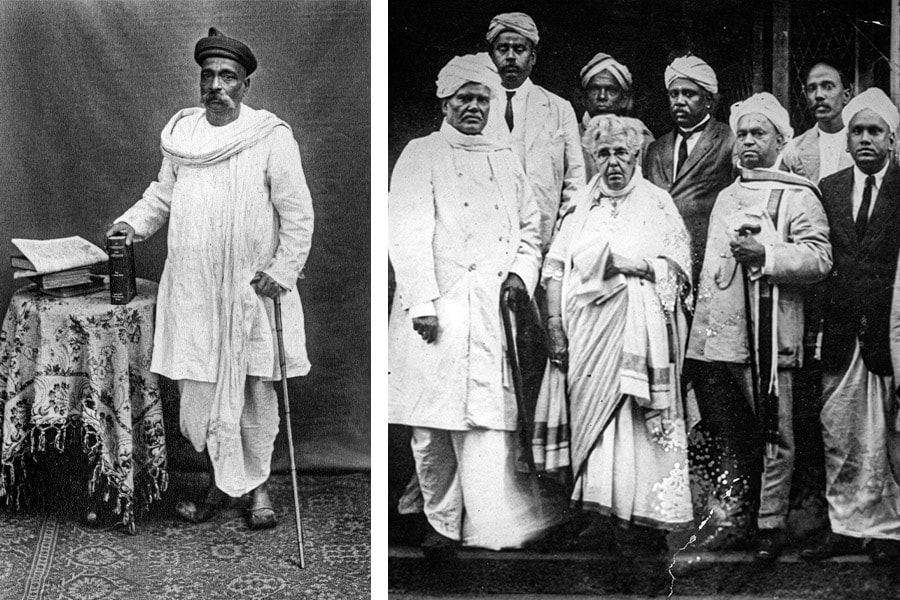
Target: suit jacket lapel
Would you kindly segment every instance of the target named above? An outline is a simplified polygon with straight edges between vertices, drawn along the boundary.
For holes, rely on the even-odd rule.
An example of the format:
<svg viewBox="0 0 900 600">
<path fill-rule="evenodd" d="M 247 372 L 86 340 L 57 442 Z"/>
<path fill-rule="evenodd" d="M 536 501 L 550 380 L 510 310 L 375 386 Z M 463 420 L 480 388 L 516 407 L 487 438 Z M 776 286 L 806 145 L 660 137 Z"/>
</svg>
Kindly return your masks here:
<svg viewBox="0 0 900 600">
<path fill-rule="evenodd" d="M 525 147 L 526 151 L 530 150 L 540 132 L 548 123 L 550 110 L 549 99 L 541 90 L 536 87 L 532 87 L 527 99 L 525 126 Z"/>
<path fill-rule="evenodd" d="M 841 175 L 837 183 L 835 194 L 836 207 L 836 215 L 835 222 L 829 224 L 835 235 L 842 235 L 846 237 L 849 242 L 849 247 L 855 247 L 859 244 L 856 239 L 855 224 L 852 209 L 853 179 L 853 169 Z"/>
<path fill-rule="evenodd" d="M 815 131 L 810 135 L 804 137 L 798 150 L 798 155 L 801 163 L 808 178 L 814 182 L 819 179 L 820 165 L 819 149 L 818 144 L 819 135 L 818 128 L 814 127 Z"/>
<path fill-rule="evenodd" d="M 675 129 L 674 129 L 660 138 L 662 145 L 662 150 L 659 154 L 660 168 L 662 171 L 662 177 L 667 189 L 672 189 L 672 169 L 676 168 L 672 157 L 675 147 Z"/>
<path fill-rule="evenodd" d="M 900 185 L 898 168 L 891 165 L 886 172 L 867 226 L 866 233 L 862 241 L 862 246 L 868 245 L 878 237 L 897 209 L 900 202 Z"/>
</svg>

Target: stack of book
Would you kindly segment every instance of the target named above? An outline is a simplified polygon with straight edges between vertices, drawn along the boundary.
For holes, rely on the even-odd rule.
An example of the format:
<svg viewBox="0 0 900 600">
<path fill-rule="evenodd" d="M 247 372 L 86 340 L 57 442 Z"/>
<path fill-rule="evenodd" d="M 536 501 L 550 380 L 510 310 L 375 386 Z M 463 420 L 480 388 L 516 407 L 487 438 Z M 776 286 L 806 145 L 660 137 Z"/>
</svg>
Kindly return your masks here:
<svg viewBox="0 0 900 600">
<path fill-rule="evenodd" d="M 78 236 L 48 240 L 31 240 L 14 238 L 12 242 L 21 254 L 15 254 L 10 257 L 10 263 L 14 271 L 12 276 L 16 279 L 28 278 L 36 283 L 41 292 L 58 297 L 67 297 L 91 293 L 104 289 L 105 283 L 102 275 L 92 275 L 92 266 L 108 261 L 106 253 L 97 246 Z"/>
</svg>

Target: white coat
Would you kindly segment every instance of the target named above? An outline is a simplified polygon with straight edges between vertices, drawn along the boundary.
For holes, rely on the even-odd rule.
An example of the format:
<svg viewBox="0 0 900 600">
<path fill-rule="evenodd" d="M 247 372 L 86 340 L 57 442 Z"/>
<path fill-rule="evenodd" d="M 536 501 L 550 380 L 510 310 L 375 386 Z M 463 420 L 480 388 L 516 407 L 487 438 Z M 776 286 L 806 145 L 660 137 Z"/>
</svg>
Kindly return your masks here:
<svg viewBox="0 0 900 600">
<path fill-rule="evenodd" d="M 520 276 L 531 292 L 536 283 L 541 258 L 540 213 L 527 179 L 513 151 L 481 136 L 465 136 L 444 122 L 441 131 L 410 142 L 398 160 L 392 176 L 389 205 L 390 257 L 396 273 L 397 291 L 389 327 L 389 420 L 393 423 L 450 430 L 466 430 L 477 427 L 508 431 L 516 428 L 516 407 L 510 379 L 505 375 L 504 336 L 499 308 L 500 288 L 510 271 Z M 437 340 L 429 345 L 413 330 L 410 309 L 431 304 L 440 321 Z"/>
</svg>

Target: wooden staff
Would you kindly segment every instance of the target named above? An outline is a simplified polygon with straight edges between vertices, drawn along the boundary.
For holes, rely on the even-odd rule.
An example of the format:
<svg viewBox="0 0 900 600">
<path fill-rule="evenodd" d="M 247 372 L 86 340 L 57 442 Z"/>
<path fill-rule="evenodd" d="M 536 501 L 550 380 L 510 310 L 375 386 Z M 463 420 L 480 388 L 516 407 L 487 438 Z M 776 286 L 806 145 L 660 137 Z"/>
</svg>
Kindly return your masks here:
<svg viewBox="0 0 900 600">
<path fill-rule="evenodd" d="M 296 475 L 296 465 L 292 435 L 287 379 L 281 311 L 281 303 L 280 296 L 275 296 L 274 301 L 274 309 L 279 357 L 284 408 L 286 419 L 292 483 L 298 548 L 300 568 L 305 570 L 305 563 L 299 502 L 299 493 Z"/>
</svg>

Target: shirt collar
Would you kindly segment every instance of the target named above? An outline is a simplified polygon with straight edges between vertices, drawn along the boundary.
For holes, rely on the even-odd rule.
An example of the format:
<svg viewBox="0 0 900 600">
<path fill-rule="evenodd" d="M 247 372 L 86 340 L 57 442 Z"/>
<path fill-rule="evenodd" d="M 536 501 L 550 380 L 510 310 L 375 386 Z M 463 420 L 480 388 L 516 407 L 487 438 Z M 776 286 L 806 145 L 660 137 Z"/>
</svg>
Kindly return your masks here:
<svg viewBox="0 0 900 600">
<path fill-rule="evenodd" d="M 854 184 L 863 187 L 866 179 L 868 175 L 860 170 L 858 166 L 854 164 Z M 884 177 L 890 163 L 890 159 L 888 159 L 882 169 L 874 174 L 875 180 L 875 187 L 880 189 Z"/>
<path fill-rule="evenodd" d="M 842 127 L 838 132 L 833 133 L 829 133 L 825 132 L 816 124 L 817 134 L 818 132 L 819 137 L 829 139 L 834 139 L 840 136 L 846 136 L 846 126 Z"/>
<path fill-rule="evenodd" d="M 518 88 L 510 89 L 504 87 L 502 88 L 504 96 L 509 92 L 515 92 L 515 95 L 513 97 L 514 100 L 521 100 L 526 99 L 531 89 L 534 85 L 531 81 L 529 76 Z"/>
<path fill-rule="evenodd" d="M 678 127 L 678 131 L 680 135 L 691 134 L 699 129 L 705 128 L 706 125 L 712 116 L 708 113 L 701 121 L 694 126 L 690 128 L 685 129 Z"/>
</svg>

